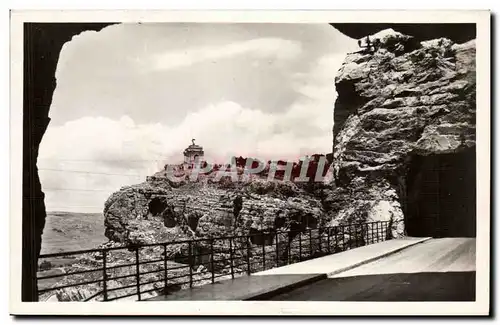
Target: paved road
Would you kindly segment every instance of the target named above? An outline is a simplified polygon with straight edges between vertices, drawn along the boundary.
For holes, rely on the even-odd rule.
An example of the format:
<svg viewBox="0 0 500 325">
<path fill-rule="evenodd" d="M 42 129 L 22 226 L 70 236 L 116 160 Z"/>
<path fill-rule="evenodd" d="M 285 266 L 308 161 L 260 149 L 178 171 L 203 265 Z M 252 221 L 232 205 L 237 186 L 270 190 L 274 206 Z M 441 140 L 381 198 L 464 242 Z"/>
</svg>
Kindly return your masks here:
<svg viewBox="0 0 500 325">
<path fill-rule="evenodd" d="M 475 300 L 475 238 L 443 238 L 441 239 L 433 239 L 406 249 L 400 252 L 387 257 L 314 283 L 274 297 L 271 300 L 278 300 L 305 301 L 309 300 L 322 301 L 471 301 Z"/>
</svg>

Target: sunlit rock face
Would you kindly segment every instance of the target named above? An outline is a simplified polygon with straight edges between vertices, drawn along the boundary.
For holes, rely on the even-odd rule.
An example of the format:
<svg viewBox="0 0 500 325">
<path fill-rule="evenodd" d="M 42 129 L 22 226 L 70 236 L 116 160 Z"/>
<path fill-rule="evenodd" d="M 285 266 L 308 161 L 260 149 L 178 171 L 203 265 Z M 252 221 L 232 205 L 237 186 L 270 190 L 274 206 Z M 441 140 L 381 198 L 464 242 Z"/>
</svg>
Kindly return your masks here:
<svg viewBox="0 0 500 325">
<path fill-rule="evenodd" d="M 443 38 L 418 43 L 411 37 L 389 29 L 370 36 L 370 41 L 374 46 L 360 48 L 358 52 L 348 54 L 335 79 L 335 83 L 338 94 L 334 109 L 333 146 L 334 175 L 337 188 L 328 199 L 339 220 L 361 221 L 390 220 L 393 236 L 402 236 L 405 232 L 404 224 L 407 204 L 409 166 L 414 157 L 447 154 L 457 154 L 465 150 L 475 150 L 476 75 L 475 70 L 475 39 L 459 45 Z M 363 37 L 361 46 L 367 41 Z"/>
</svg>

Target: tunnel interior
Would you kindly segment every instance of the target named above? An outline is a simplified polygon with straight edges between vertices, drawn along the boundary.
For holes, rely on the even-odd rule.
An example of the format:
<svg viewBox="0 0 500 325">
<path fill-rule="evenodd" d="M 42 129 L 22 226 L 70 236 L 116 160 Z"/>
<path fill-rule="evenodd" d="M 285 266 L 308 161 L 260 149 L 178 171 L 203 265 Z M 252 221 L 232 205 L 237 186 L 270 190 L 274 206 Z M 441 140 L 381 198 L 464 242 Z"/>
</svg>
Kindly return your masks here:
<svg viewBox="0 0 500 325">
<path fill-rule="evenodd" d="M 456 153 L 424 156 L 416 155 L 411 158 L 407 180 L 407 186 L 405 222 L 407 235 L 421 237 L 428 236 L 436 238 L 445 237 L 476 237 L 476 176 L 475 147 Z"/>
</svg>

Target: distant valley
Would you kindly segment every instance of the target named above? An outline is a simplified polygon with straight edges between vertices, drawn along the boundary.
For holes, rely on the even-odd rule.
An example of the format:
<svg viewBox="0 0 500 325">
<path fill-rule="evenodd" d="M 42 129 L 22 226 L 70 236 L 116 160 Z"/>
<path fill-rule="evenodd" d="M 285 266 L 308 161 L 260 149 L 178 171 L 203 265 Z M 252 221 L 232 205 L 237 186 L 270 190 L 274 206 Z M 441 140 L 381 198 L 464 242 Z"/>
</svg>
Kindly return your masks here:
<svg viewBox="0 0 500 325">
<path fill-rule="evenodd" d="M 108 241 L 104 234 L 104 218 L 102 213 L 84 213 L 72 212 L 54 211 L 52 212 L 47 212 L 46 224 L 43 232 L 42 241 L 42 254 L 55 253 L 66 251 L 70 251 L 95 248 L 98 245 Z"/>
</svg>

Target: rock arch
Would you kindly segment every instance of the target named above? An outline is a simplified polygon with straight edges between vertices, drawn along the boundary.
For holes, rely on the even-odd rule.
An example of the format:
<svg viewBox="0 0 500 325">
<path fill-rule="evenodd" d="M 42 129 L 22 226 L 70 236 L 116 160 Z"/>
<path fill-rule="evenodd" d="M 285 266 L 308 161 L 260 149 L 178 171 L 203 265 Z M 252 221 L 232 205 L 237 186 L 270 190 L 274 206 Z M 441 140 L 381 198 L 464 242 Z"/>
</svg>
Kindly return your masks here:
<svg viewBox="0 0 500 325">
<path fill-rule="evenodd" d="M 73 36 L 85 31 L 92 30 L 98 31 L 113 23 L 24 23 L 24 56 L 23 79 L 24 83 L 23 94 L 23 183 L 22 190 L 23 194 L 22 215 L 22 268 L 21 301 L 38 301 L 36 279 L 37 263 L 41 248 L 41 239 L 46 217 L 44 198 L 38 173 L 37 160 L 39 147 L 43 136 L 50 121 L 49 110 L 56 85 L 55 73 L 60 52 L 64 44 L 69 41 Z"/>
</svg>

